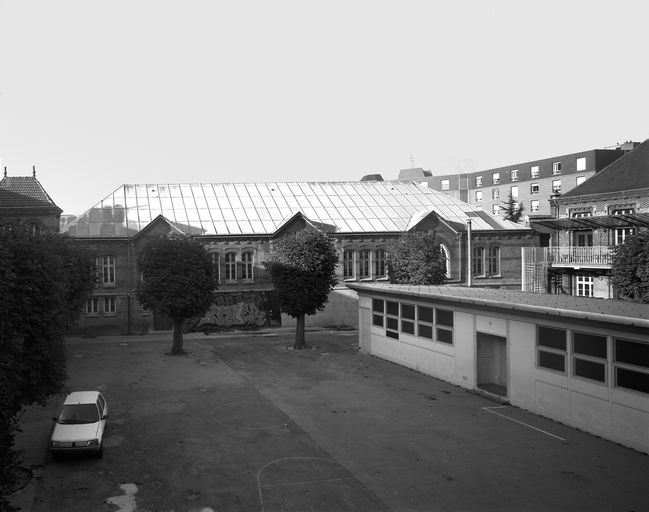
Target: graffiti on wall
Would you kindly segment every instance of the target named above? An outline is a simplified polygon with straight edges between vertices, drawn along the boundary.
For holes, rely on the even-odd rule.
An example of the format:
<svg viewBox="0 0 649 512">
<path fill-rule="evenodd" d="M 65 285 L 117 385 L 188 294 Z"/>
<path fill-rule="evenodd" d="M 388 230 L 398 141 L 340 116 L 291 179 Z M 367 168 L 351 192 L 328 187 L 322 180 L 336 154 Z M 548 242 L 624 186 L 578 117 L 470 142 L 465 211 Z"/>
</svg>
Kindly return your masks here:
<svg viewBox="0 0 649 512">
<path fill-rule="evenodd" d="M 257 328 L 271 325 L 271 321 L 275 316 L 273 312 L 273 304 L 265 292 L 251 292 L 226 293 L 218 294 L 209 311 L 195 323 L 192 330 L 198 331 L 217 330 L 227 328 Z"/>
</svg>

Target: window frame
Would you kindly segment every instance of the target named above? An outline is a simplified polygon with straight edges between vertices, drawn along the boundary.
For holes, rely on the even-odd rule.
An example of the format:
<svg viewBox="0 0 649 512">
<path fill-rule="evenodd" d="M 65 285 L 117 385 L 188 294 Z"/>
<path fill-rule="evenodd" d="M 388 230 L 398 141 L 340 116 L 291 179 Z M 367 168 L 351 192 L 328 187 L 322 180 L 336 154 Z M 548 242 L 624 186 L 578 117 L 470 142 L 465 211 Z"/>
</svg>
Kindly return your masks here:
<svg viewBox="0 0 649 512">
<path fill-rule="evenodd" d="M 643 350 L 649 352 L 649 343 L 633 339 L 618 337 L 614 337 L 612 348 L 612 365 L 613 369 L 612 382 L 612 387 L 625 390 L 626 392 L 637 393 L 644 395 L 649 395 L 649 388 L 645 391 L 631 387 L 625 386 L 619 384 L 619 370 L 629 373 L 639 375 L 647 381 L 649 381 L 649 357 L 646 364 L 634 364 L 638 361 L 631 362 L 618 360 L 618 342 L 637 345 L 644 348 L 638 350 Z"/>
<path fill-rule="evenodd" d="M 535 213 L 540 211 L 540 201 L 536 199 L 530 201 L 530 211 L 531 213 Z"/>
<path fill-rule="evenodd" d="M 111 287 L 116 286 L 116 257 L 113 255 L 105 255 L 100 257 L 101 265 L 101 283 L 103 287 Z"/>
<path fill-rule="evenodd" d="M 241 280 L 244 281 L 250 282 L 254 281 L 254 250 L 246 250 L 241 252 Z"/>
<path fill-rule="evenodd" d="M 224 255 L 224 283 L 233 283 L 237 281 L 237 253 L 233 251 L 227 251 Z"/>
<path fill-rule="evenodd" d="M 496 173 L 492 173 L 492 184 L 499 184 L 500 182 L 500 172 L 494 172 Z"/>
<path fill-rule="evenodd" d="M 555 179 L 557 180 L 552 180 L 552 193 L 560 193 L 561 191 L 561 179 Z"/>
<path fill-rule="evenodd" d="M 442 179 L 440 183 L 440 186 L 441 190 L 450 190 L 450 180 L 446 179 Z"/>
<path fill-rule="evenodd" d="M 608 336 L 576 330 L 572 330 L 571 343 L 571 373 L 573 378 L 583 379 L 603 385 L 608 386 L 609 375 L 608 366 L 608 355 L 609 351 L 608 346 Z M 604 357 L 594 355 L 583 352 L 579 352 L 577 348 L 577 337 L 580 335 L 603 338 L 605 353 Z M 598 379 L 577 373 L 577 366 L 578 362 L 584 362 L 592 365 L 596 364 L 601 366 L 603 370 L 603 380 Z"/>
<path fill-rule="evenodd" d="M 358 251 L 358 256 L 357 260 L 358 264 L 358 278 L 366 280 L 371 278 L 371 250 L 367 248 L 363 248 Z"/>
<path fill-rule="evenodd" d="M 537 182 L 535 182 L 530 184 L 530 194 L 532 195 L 536 195 L 540 194 L 540 184 Z"/>
<path fill-rule="evenodd" d="M 104 316 L 112 316 L 116 315 L 116 297 L 112 296 L 103 297 L 103 308 L 102 308 Z"/>
<path fill-rule="evenodd" d="M 518 169 L 515 169 L 510 171 L 510 181 L 514 182 L 518 181 Z"/>
<path fill-rule="evenodd" d="M 535 166 L 530 166 L 530 177 L 531 179 L 535 179 L 539 178 L 540 174 L 540 166 L 538 165 L 533 165 Z"/>
<path fill-rule="evenodd" d="M 377 279 L 387 278 L 386 261 L 386 250 L 382 248 L 378 248 L 373 251 L 374 254 L 373 265 L 374 278 Z"/>
<path fill-rule="evenodd" d="M 536 365 L 537 369 L 554 372 L 563 375 L 567 375 L 568 340 L 568 331 L 565 329 L 536 324 L 536 341 L 535 345 L 536 349 Z M 559 348 L 551 345 L 541 343 L 541 330 L 543 329 L 549 331 L 563 332 L 564 337 L 563 344 L 563 348 Z M 562 357 L 563 363 L 563 370 L 559 370 L 553 367 L 541 365 L 541 354 L 545 354 L 560 357 Z"/>
<path fill-rule="evenodd" d="M 355 251 L 352 249 L 344 249 L 342 257 L 343 263 L 343 280 L 351 280 L 355 279 Z M 351 254 L 351 258 L 347 257 Z"/>
<path fill-rule="evenodd" d="M 475 177 L 475 187 L 482 187 L 483 185 L 483 179 L 482 175 Z"/>
<path fill-rule="evenodd" d="M 553 175 L 557 175 L 561 174 L 562 169 L 562 165 L 561 161 L 556 161 L 552 163 L 552 173 Z"/>
<path fill-rule="evenodd" d="M 471 266 L 472 276 L 477 277 L 485 277 L 485 250 L 484 246 L 473 246 L 472 251 Z"/>
<path fill-rule="evenodd" d="M 487 252 L 487 257 L 486 255 L 487 263 L 487 274 L 490 276 L 500 276 L 501 271 L 500 258 L 500 246 L 489 246 Z"/>
</svg>

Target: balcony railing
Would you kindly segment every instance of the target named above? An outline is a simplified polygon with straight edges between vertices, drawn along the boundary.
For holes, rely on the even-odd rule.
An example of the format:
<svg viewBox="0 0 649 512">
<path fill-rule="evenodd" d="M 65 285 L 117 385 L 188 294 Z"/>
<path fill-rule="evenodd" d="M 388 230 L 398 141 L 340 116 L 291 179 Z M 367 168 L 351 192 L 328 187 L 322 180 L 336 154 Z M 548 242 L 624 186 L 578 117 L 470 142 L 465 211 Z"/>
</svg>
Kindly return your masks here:
<svg viewBox="0 0 649 512">
<path fill-rule="evenodd" d="M 587 246 L 583 247 L 577 246 L 548 248 L 547 259 L 550 264 L 561 266 L 574 266 L 588 265 L 601 266 L 610 266 L 612 260 L 613 248 L 609 246 Z"/>
</svg>

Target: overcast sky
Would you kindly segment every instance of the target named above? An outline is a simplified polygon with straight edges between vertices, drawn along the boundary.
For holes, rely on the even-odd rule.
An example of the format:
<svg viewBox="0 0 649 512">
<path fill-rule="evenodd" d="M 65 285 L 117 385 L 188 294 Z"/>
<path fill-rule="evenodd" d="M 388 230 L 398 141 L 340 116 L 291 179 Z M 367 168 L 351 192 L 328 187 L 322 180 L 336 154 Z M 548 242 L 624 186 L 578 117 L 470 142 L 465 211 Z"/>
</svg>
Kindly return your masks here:
<svg viewBox="0 0 649 512">
<path fill-rule="evenodd" d="M 0 0 L 0 161 L 10 176 L 29 175 L 35 164 L 39 181 L 65 213 L 82 213 L 124 183 L 249 181 L 356 180 L 372 172 L 391 180 L 411 164 L 441 174 L 484 169 L 649 138 L 649 66 L 647 62 L 649 1 L 411 1 L 297 0 L 205 1 L 119 0 L 103 1 Z"/>
</svg>

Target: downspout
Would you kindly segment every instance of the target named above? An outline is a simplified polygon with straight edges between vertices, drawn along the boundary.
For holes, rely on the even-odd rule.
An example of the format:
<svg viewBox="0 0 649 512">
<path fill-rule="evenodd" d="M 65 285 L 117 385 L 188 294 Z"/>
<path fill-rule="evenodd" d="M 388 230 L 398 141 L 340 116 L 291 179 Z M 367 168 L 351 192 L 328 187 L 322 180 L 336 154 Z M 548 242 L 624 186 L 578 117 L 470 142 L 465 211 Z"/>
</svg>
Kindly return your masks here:
<svg viewBox="0 0 649 512">
<path fill-rule="evenodd" d="M 471 249 L 471 220 L 467 218 L 467 287 L 472 287 L 472 280 Z"/>
</svg>

